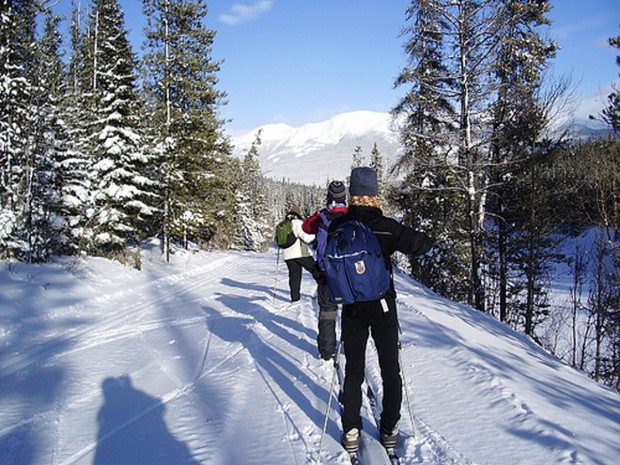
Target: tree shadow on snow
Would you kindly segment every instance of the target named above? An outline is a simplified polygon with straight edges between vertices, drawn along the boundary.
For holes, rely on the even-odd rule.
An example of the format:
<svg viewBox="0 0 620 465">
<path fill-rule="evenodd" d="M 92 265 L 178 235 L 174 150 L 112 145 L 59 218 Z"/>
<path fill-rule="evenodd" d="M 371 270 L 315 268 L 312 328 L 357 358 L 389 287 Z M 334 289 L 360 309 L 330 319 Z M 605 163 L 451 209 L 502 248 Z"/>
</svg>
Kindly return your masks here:
<svg viewBox="0 0 620 465">
<path fill-rule="evenodd" d="M 97 447 L 93 465 L 155 465 L 160 464 L 199 465 L 192 457 L 186 444 L 176 439 L 167 428 L 164 418 L 165 406 L 161 401 L 133 387 L 131 378 L 127 375 L 118 377 L 108 377 L 101 383 L 105 401 L 97 416 L 99 427 L 97 438 Z"/>
<path fill-rule="evenodd" d="M 0 402 L 5 402 L 5 397 L 9 405 L 20 399 L 19 417 L 13 413 L 13 422 L 0 423 L 0 430 L 4 430 L 0 436 L 0 465 L 29 465 L 34 464 L 49 452 L 49 446 L 46 441 L 44 432 L 38 425 L 38 416 L 43 412 L 47 412 L 61 396 L 67 374 L 65 369 L 60 367 L 38 367 L 34 370 L 30 369 L 30 364 L 27 369 L 6 379 L 0 379 Z"/>
<path fill-rule="evenodd" d="M 316 339 L 317 334 L 315 330 L 310 329 L 297 320 L 275 313 L 266 308 L 260 302 L 255 302 L 252 298 L 248 297 L 232 295 L 219 295 L 218 300 L 238 313 L 251 316 L 275 334 L 289 343 L 311 353 L 317 351 L 317 348 L 309 345 L 300 337 L 291 332 L 296 332 L 300 335 L 304 335 L 312 340 Z M 308 302 L 308 311 L 313 313 L 312 304 Z M 316 317 L 317 324 L 318 326 L 318 317 Z"/>
<path fill-rule="evenodd" d="M 59 310 L 82 305 L 83 299 L 74 292 L 76 281 L 72 273 L 67 271 L 62 264 L 31 264 L 6 262 L 0 270 L 0 331 L 2 335 L 2 345 L 0 349 L 0 402 L 3 412 L 0 421 L 0 464 L 23 465 L 35 464 L 48 459 L 55 444 L 50 442 L 47 434 L 51 426 L 41 418 L 56 419 L 71 372 L 62 355 L 74 345 L 79 336 L 90 323 L 89 317 L 77 317 Z"/>
<path fill-rule="evenodd" d="M 269 287 L 261 284 L 243 282 L 228 278 L 223 278 L 220 283 L 230 286 L 239 288 L 246 292 L 249 290 L 268 296 L 273 299 L 281 302 L 290 303 L 290 291 L 288 281 L 288 271 L 286 277 L 275 282 L 273 287 Z M 303 279 L 312 279 L 312 283 L 316 282 L 304 272 L 302 279 L 302 285 L 300 291 L 302 298 L 312 299 L 315 296 L 304 293 L 304 283 Z"/>
<path fill-rule="evenodd" d="M 242 344 L 255 361 L 258 371 L 279 403 L 284 403 L 284 396 L 299 407 L 312 422 L 321 428 L 325 413 L 319 410 L 307 396 L 300 387 L 314 386 L 312 390 L 314 395 L 321 399 L 328 399 L 328 392 L 325 386 L 321 386 L 305 372 L 299 362 L 291 357 L 291 353 L 277 346 L 276 341 L 298 347 L 303 351 L 314 350 L 314 346 L 285 330 L 285 326 L 296 327 L 299 323 L 289 319 L 270 314 L 254 314 L 248 308 L 252 305 L 246 298 L 233 296 L 221 296 L 217 298 L 228 307 L 240 313 L 245 313 L 254 317 L 252 320 L 246 317 L 224 317 L 205 307 L 205 311 L 209 316 L 207 323 L 210 331 L 223 340 Z M 268 335 L 261 335 L 255 327 L 258 322 L 269 330 Z M 277 385 L 280 391 L 274 390 Z M 291 418 L 291 423 L 295 423 Z"/>
</svg>

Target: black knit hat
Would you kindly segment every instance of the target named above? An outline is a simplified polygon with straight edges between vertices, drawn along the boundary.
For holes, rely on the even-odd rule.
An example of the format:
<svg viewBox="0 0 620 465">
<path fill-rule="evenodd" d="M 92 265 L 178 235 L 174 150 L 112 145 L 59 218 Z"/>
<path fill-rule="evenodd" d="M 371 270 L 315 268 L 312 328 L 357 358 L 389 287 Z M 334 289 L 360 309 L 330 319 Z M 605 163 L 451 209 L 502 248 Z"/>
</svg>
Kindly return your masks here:
<svg viewBox="0 0 620 465">
<path fill-rule="evenodd" d="M 329 183 L 327 197 L 328 202 L 334 201 L 338 203 L 345 203 L 346 199 L 346 189 L 344 183 L 340 181 L 336 180 Z"/>
<path fill-rule="evenodd" d="M 378 186 L 377 175 L 374 169 L 364 166 L 355 168 L 351 171 L 349 191 L 351 196 L 378 196 Z"/>
</svg>

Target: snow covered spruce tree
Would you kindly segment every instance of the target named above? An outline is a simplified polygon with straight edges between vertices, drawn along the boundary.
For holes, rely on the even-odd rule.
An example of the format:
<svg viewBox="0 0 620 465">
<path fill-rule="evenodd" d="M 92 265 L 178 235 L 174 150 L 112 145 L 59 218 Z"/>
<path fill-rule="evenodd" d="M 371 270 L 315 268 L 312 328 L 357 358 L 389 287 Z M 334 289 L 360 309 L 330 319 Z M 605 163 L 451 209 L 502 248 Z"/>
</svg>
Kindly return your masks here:
<svg viewBox="0 0 620 465">
<path fill-rule="evenodd" d="M 35 0 L 0 0 L 0 237 L 1 255 L 6 258 L 13 257 L 24 260 L 32 260 L 33 224 L 36 220 L 31 209 L 33 178 L 36 168 L 35 144 L 31 136 L 37 116 L 33 114 L 34 83 L 32 78 L 35 60 L 35 19 L 37 8 Z"/>
<path fill-rule="evenodd" d="M 258 158 L 258 151 L 261 141 L 259 131 L 241 163 L 241 176 L 237 196 L 237 207 L 235 212 L 237 229 L 233 246 L 242 250 L 259 251 L 264 251 L 271 237 L 271 225 L 274 221 L 270 217 L 266 194 L 266 184 L 262 174 Z"/>
<path fill-rule="evenodd" d="M 544 61 L 550 57 L 548 43 L 539 49 L 525 40 L 538 38 L 533 34 L 526 38 L 520 34 L 531 33 L 546 9 L 546 2 L 491 0 L 413 0 L 406 16 L 411 25 L 403 31 L 409 36 L 405 46 L 410 62 L 396 81 L 396 86 L 409 85 L 411 89 L 393 111 L 401 125 L 401 138 L 406 151 L 397 166 L 406 173 L 405 181 L 397 195 L 400 204 L 412 216 L 409 220 L 428 230 L 439 242 L 435 256 L 422 261 L 416 275 L 441 293 L 468 303 L 483 311 L 487 305 L 485 281 L 488 270 L 487 229 L 490 225 L 489 198 L 492 186 L 499 179 L 492 176 L 494 166 L 505 161 L 497 159 L 499 153 L 510 153 L 510 148 L 498 152 L 500 142 L 498 127 L 504 128 L 509 119 L 498 121 L 498 105 L 506 105 L 516 93 L 535 95 Z M 532 67 L 518 66 L 504 77 L 498 72 L 503 60 L 515 60 L 519 53 L 535 57 Z M 526 101 L 522 97 L 514 106 L 504 108 L 509 114 Z M 533 138 L 541 133 L 538 127 Z"/>
<path fill-rule="evenodd" d="M 89 203 L 90 199 L 90 178 L 88 170 L 90 157 L 88 142 L 89 100 L 86 96 L 91 88 L 91 81 L 85 82 L 83 39 L 84 35 L 81 29 L 83 12 L 80 8 L 80 3 L 73 0 L 71 14 L 68 65 L 65 70 L 65 77 L 56 100 L 61 119 L 56 122 L 54 133 L 59 145 L 55 158 L 55 172 L 54 181 L 55 189 L 59 196 L 58 215 L 63 219 L 60 225 L 61 243 L 59 253 L 73 254 L 84 248 L 88 248 L 91 234 L 86 234 L 89 230 L 87 212 L 91 210 Z M 49 45 L 44 45 L 42 52 L 49 57 L 41 60 L 50 61 L 49 67 L 53 67 L 54 48 L 60 45 L 50 41 Z M 50 90 L 49 95 L 55 95 L 54 91 Z"/>
<path fill-rule="evenodd" d="M 31 117 L 34 123 L 31 128 L 32 174 L 30 178 L 30 188 L 27 226 L 31 259 L 44 261 L 49 255 L 68 252 L 63 202 L 63 163 L 67 158 L 68 136 L 63 107 L 66 77 L 65 68 L 61 55 L 62 40 L 58 25 L 61 18 L 47 10 L 45 14 L 42 37 L 37 41 L 34 49 L 35 59 L 32 71 L 33 88 Z"/>
<path fill-rule="evenodd" d="M 117 255 L 123 252 L 127 245 L 137 244 L 149 219 L 155 212 L 155 181 L 147 176 L 150 159 L 142 149 L 142 139 L 139 129 L 139 101 L 136 89 L 135 57 L 128 40 L 124 24 L 124 17 L 117 0 L 94 0 L 81 45 L 82 52 L 81 85 L 83 99 L 88 106 L 87 135 L 85 151 L 89 154 L 88 166 L 90 185 L 90 196 L 88 204 L 86 232 L 91 252 L 109 255 Z"/>
<path fill-rule="evenodd" d="M 215 88 L 220 62 L 212 60 L 211 53 L 215 32 L 205 27 L 207 8 L 204 1 L 156 0 L 144 0 L 144 11 L 147 17 L 147 48 L 144 60 L 146 75 L 145 87 L 148 93 L 153 125 L 153 145 L 161 156 L 160 182 L 163 190 L 161 228 L 164 252 L 168 256 L 170 239 L 187 245 L 190 240 L 203 244 L 209 243 L 227 247 L 234 236 L 234 218 L 236 182 L 238 175 L 237 164 L 232 160 L 230 143 L 223 133 L 223 123 L 217 111 L 226 95 Z"/>
</svg>

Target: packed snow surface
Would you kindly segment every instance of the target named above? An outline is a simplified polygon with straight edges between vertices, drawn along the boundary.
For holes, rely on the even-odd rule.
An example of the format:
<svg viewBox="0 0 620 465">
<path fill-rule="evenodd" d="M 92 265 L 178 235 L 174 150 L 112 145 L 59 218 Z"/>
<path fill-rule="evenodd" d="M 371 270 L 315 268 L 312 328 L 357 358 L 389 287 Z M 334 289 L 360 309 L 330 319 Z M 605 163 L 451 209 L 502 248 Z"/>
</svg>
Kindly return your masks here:
<svg viewBox="0 0 620 465">
<path fill-rule="evenodd" d="M 324 446 L 319 450 L 334 365 L 317 359 L 315 285 L 305 274 L 301 303 L 289 304 L 286 268 L 273 249 L 266 253 L 176 251 L 170 263 L 164 262 L 155 243 L 143 250 L 141 271 L 99 258 L 60 261 L 42 266 L 2 262 L 0 280 L 0 465 L 157 465 L 348 464 L 347 455 L 339 445 L 341 431 L 337 403 L 331 400 Z M 544 352 L 540 347 L 490 317 L 437 296 L 402 273 L 396 275 L 406 393 L 401 422 L 403 464 L 448 465 L 540 465 L 563 464 L 615 465 L 620 463 L 620 397 Z M 370 344 L 368 351 L 368 381 L 379 391 L 377 360 Z M 365 431 L 377 435 L 368 408 L 364 406 Z"/>
</svg>

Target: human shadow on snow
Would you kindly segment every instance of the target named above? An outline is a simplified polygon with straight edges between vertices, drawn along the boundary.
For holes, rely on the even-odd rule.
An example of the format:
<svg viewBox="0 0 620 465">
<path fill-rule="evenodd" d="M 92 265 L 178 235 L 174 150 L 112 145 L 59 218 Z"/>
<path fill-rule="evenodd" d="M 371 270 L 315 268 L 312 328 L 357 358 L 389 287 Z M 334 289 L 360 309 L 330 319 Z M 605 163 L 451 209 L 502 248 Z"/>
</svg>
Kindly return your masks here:
<svg viewBox="0 0 620 465">
<path fill-rule="evenodd" d="M 212 346 L 217 345 L 216 338 L 227 342 L 238 343 L 253 356 L 257 369 L 278 401 L 294 402 L 303 413 L 321 428 L 324 417 L 323 407 L 328 395 L 327 388 L 304 372 L 299 360 L 292 359 L 289 354 L 265 341 L 271 338 L 299 348 L 301 353 L 306 352 L 313 353 L 317 348 L 308 341 L 314 341 L 316 333 L 294 319 L 274 314 L 266 304 L 271 302 L 273 288 L 255 283 L 242 282 L 228 278 L 221 278 L 220 283 L 230 289 L 229 295 L 215 294 L 210 295 L 224 306 L 234 311 L 233 315 L 204 303 L 204 292 L 194 292 L 193 287 L 202 280 L 196 277 L 193 282 L 181 281 L 153 288 L 150 297 L 153 303 L 159 310 L 163 319 L 169 320 L 171 314 L 176 314 L 180 321 L 201 312 L 205 315 L 206 333 L 200 342 L 186 331 L 192 327 L 168 323 L 162 327 L 174 345 L 156 349 L 165 358 L 177 354 L 174 371 L 200 401 L 194 406 L 208 422 L 205 428 L 214 430 L 203 446 L 217 454 L 222 463 L 226 462 L 225 453 L 218 442 L 227 440 L 222 435 L 221 420 L 226 417 L 227 401 L 221 383 L 220 363 L 225 363 L 230 354 L 212 351 Z M 168 449 L 174 450 L 179 443 L 173 439 L 161 445 L 162 454 L 168 454 Z M 196 464 L 195 459 L 187 456 L 172 463 L 186 465 Z M 98 451 L 98 460 L 93 465 L 112 465 L 112 461 L 99 461 L 107 458 Z M 333 419 L 329 424 L 332 430 L 339 429 Z M 289 417 L 292 428 L 298 428 L 293 419 Z M 136 408 L 136 414 L 141 416 L 143 408 Z M 301 439 L 307 435 L 301 431 L 297 431 Z M 289 415 L 288 409 L 282 409 L 283 415 Z M 314 445 L 306 445 L 307 450 L 312 450 Z M 127 420 L 129 426 L 136 420 Z M 112 439 L 104 439 L 103 444 L 107 443 Z M 218 355 L 224 355 L 224 360 L 219 359 Z M 148 411 L 147 418 L 154 414 Z M 158 463 L 153 456 L 153 464 Z M 120 463 L 132 463 L 128 460 Z"/>
<path fill-rule="evenodd" d="M 101 384 L 105 402 L 97 414 L 98 427 L 97 444 L 93 465 L 145 465 L 168 464 L 199 465 L 197 461 L 193 459 L 186 444 L 176 439 L 168 429 L 164 419 L 165 405 L 159 400 L 135 388 L 129 376 L 125 375 L 118 377 L 108 377 Z"/>
</svg>

